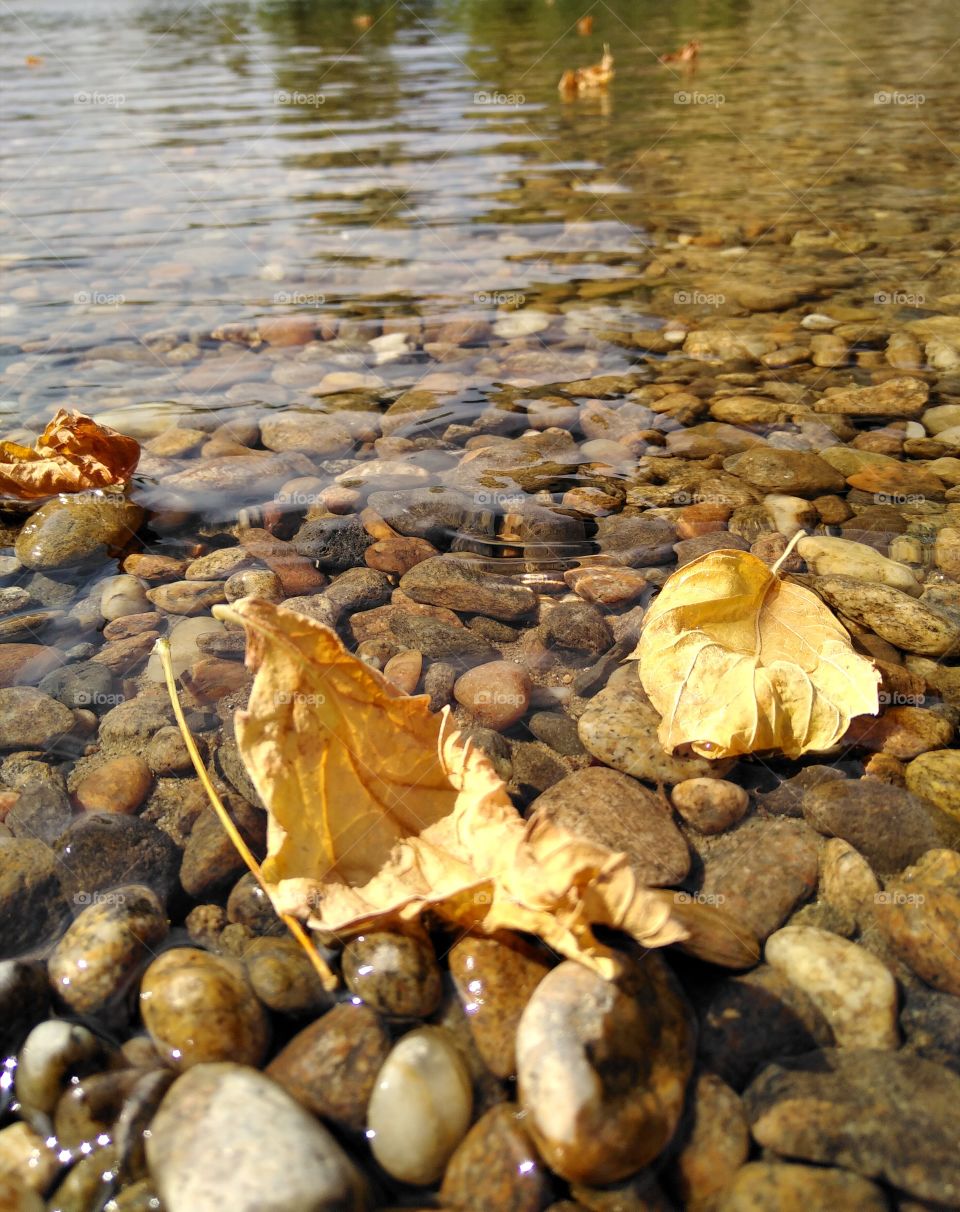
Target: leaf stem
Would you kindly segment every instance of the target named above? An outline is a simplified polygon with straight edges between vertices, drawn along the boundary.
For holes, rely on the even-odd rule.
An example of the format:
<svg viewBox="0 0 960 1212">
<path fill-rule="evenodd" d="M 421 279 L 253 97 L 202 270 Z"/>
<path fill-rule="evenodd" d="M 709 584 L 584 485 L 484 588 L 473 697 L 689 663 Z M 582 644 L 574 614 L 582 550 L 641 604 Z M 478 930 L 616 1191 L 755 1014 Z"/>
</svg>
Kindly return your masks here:
<svg viewBox="0 0 960 1212">
<path fill-rule="evenodd" d="M 157 640 L 154 648 L 163 669 L 166 685 L 178 726 L 200 782 L 225 831 L 246 865 L 272 903 L 270 892 L 259 865 L 227 811 L 208 775 L 193 737 L 186 723 L 177 692 L 168 639 L 162 637 Z M 283 921 L 306 953 L 327 992 L 334 990 L 338 984 L 336 976 L 316 950 L 299 921 L 289 914 L 280 914 Z"/>
<path fill-rule="evenodd" d="M 801 528 L 796 531 L 788 543 L 785 549 L 781 555 L 772 566 L 770 570 L 773 575 L 777 575 L 781 566 L 789 556 L 801 538 L 806 536 L 805 530 Z"/>
</svg>

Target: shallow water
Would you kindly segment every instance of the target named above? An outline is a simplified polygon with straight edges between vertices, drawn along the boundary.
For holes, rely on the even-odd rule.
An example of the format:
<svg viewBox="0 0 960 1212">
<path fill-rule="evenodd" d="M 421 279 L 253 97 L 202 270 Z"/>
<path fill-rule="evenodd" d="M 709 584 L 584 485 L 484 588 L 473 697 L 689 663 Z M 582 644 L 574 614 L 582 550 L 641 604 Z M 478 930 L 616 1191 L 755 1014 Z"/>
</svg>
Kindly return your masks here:
<svg viewBox="0 0 960 1212">
<path fill-rule="evenodd" d="M 640 277 L 657 251 L 686 239 L 726 249 L 722 267 L 733 275 L 819 274 L 851 300 L 915 311 L 943 310 L 933 286 L 953 246 L 960 181 L 957 165 L 960 96 L 948 51 L 957 31 L 954 5 L 945 0 L 907 18 L 895 4 L 717 3 L 706 11 L 647 3 L 596 6 L 593 35 L 578 37 L 572 2 L 372 5 L 373 28 L 358 30 L 350 4 L 207 4 L 14 2 L 4 7 L 3 197 L 5 410 L 10 423 L 38 423 L 65 400 L 89 410 L 171 399 L 202 410 L 250 402 L 279 407 L 292 399 L 270 384 L 271 363 L 196 373 L 217 351 L 208 336 L 222 325 L 293 312 L 365 320 L 354 341 L 316 359 L 315 370 L 373 370 L 393 386 L 412 386 L 433 370 L 466 376 L 456 392 L 461 414 L 480 407 L 476 391 L 497 379 L 551 382 L 627 366 L 633 359 L 615 337 L 675 317 L 686 321 L 725 304 L 697 265 Z M 486 357 L 476 347 L 439 364 L 421 350 L 380 366 L 362 340 L 383 316 L 478 316 L 539 303 L 564 314 L 564 327 L 525 357 Z M 565 103 L 555 89 L 563 69 L 597 61 L 603 40 L 613 46 L 618 74 L 608 91 Z M 695 76 L 656 61 L 695 34 L 704 44 Z"/>
</svg>

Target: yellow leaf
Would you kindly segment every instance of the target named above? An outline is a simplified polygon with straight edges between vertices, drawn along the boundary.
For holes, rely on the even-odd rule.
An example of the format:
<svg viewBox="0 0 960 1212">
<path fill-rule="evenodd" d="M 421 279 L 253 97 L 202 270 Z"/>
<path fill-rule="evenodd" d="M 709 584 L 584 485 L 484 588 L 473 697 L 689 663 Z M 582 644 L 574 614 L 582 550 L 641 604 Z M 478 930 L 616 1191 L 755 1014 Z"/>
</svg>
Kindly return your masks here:
<svg viewBox="0 0 960 1212">
<path fill-rule="evenodd" d="M 242 623 L 247 632 L 247 663 L 257 671 L 247 709 L 236 714 L 236 738 L 247 770 L 268 811 L 268 853 L 261 869 L 278 911 L 300 917 L 325 941 L 396 919 L 413 919 L 428 907 L 448 921 L 489 933 L 513 928 L 535 933 L 561 954 L 588 964 L 607 977 L 617 975 L 617 954 L 596 940 L 592 927 L 600 924 L 623 929 L 648 948 L 684 939 L 687 933 L 673 918 L 668 905 L 637 884 L 627 857 L 573 836 L 542 819 L 522 820 L 485 753 L 465 742 L 444 714 L 431 713 L 426 696 L 410 697 L 349 652 L 332 631 L 313 619 L 259 600 L 247 599 L 213 610 L 217 617 Z"/>
<path fill-rule="evenodd" d="M 635 653 L 644 690 L 663 718 L 657 735 L 668 753 L 685 743 L 702 756 L 717 758 L 766 750 L 779 750 L 791 757 L 832 747 L 845 732 L 852 716 L 878 713 L 878 673 L 870 661 L 854 652 L 848 633 L 818 596 L 803 587 L 783 581 L 756 556 L 740 550 L 716 550 L 690 563 L 671 575 L 648 611 Z"/>
<path fill-rule="evenodd" d="M 140 448 L 136 440 L 118 433 L 109 427 L 101 426 L 85 415 L 61 409 L 49 423 L 33 449 L 10 442 L 0 442 L 0 495 L 21 500 L 32 500 L 61 493 L 112 487 L 125 483 L 133 473 L 139 460 Z"/>
</svg>

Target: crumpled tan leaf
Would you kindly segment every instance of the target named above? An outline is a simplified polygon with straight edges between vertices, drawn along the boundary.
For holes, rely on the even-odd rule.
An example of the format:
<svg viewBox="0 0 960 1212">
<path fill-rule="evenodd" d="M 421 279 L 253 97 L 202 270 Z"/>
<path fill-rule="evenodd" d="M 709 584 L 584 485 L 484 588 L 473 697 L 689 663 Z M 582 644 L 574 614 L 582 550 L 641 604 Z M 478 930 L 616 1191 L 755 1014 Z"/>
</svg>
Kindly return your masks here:
<svg viewBox="0 0 960 1212">
<path fill-rule="evenodd" d="M 129 480 L 139 461 L 140 449 L 138 442 L 111 429 L 78 412 L 60 409 L 31 449 L 12 442 L 0 442 L 0 496 L 22 500 L 32 500 L 61 493 L 119 486 Z"/>
<path fill-rule="evenodd" d="M 783 581 L 756 556 L 740 550 L 717 550 L 691 562 L 670 576 L 644 619 L 640 642 L 631 657 L 639 659 L 639 675 L 645 691 L 663 718 L 657 735 L 668 753 L 684 743 L 704 757 L 719 758 L 765 750 L 779 750 L 791 757 L 828 749 L 842 737 L 854 715 L 877 714 L 879 674 L 871 662 L 854 651 L 848 633 L 817 595 L 803 587 Z"/>
<path fill-rule="evenodd" d="M 619 927 L 650 948 L 686 938 L 668 905 L 637 884 L 627 858 L 569 834 L 536 815 L 524 822 L 486 756 L 451 727 L 448 715 L 431 713 L 426 696 L 409 697 L 345 649 L 333 632 L 315 620 L 260 600 L 246 599 L 213 611 L 220 618 L 241 622 L 247 630 L 247 663 L 257 671 L 247 709 L 236 714 L 236 737 L 245 766 L 268 811 L 268 853 L 261 869 L 278 910 L 302 918 L 325 941 L 396 919 L 413 919 L 428 907 L 450 922 L 492 933 L 504 928 L 533 932 L 562 955 L 582 961 L 609 978 L 618 972 L 618 955 L 594 937 L 594 925 Z"/>
</svg>

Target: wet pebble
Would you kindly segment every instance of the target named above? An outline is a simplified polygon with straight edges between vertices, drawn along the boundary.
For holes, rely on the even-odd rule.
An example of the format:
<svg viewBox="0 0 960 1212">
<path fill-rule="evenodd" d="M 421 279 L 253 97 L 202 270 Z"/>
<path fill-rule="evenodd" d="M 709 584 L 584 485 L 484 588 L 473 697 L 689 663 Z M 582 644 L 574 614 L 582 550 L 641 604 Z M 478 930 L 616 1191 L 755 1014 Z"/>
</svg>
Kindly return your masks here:
<svg viewBox="0 0 960 1212">
<path fill-rule="evenodd" d="M 254 938 L 242 953 L 250 983 L 259 1000 L 269 1009 L 279 1013 L 297 1017 L 320 1014 L 329 1007 L 331 1000 L 310 960 L 298 942 L 292 938 Z"/>
<path fill-rule="evenodd" d="M 755 1161 L 742 1166 L 718 1201 L 718 1212 L 784 1212 L 788 1209 L 829 1209 L 833 1212 L 887 1212 L 889 1205 L 882 1189 L 872 1182 L 845 1169 L 797 1164 Z"/>
<path fill-rule="evenodd" d="M 804 926 L 787 926 L 768 937 L 765 949 L 765 960 L 806 993 L 818 1007 L 831 1026 L 838 1046 L 852 1048 L 896 1049 L 900 1043 L 897 1022 L 898 997 L 896 983 L 887 968 L 867 950 L 831 932 Z"/>
<path fill-rule="evenodd" d="M 843 739 L 844 744 L 857 745 L 874 752 L 889 755 L 904 762 L 949 744 L 955 730 L 951 722 L 936 712 L 915 706 L 894 706 L 886 709 L 878 718 L 863 716 L 854 719 Z"/>
<path fill-rule="evenodd" d="M 660 717 L 643 694 L 634 670 L 628 670 L 633 676 L 629 679 L 607 687 L 594 697 L 580 719 L 578 726 L 581 742 L 587 751 L 606 765 L 634 777 L 656 783 L 674 784 L 689 778 L 719 773 L 716 765 L 704 758 L 675 756 L 667 753 L 657 737 Z"/>
<path fill-rule="evenodd" d="M 918 862 L 887 883 L 885 890 L 874 897 L 875 921 L 894 953 L 928 984 L 939 990 L 960 997 L 960 857 L 955 850 L 933 850 L 924 854 Z"/>
<path fill-rule="evenodd" d="M 242 965 L 235 960 L 190 948 L 176 948 L 162 954 L 150 964 L 143 976 L 140 994 L 140 1006 L 144 1024 L 156 1048 L 167 1063 L 180 1070 L 204 1063 L 230 1059 L 240 1064 L 259 1065 L 266 1053 L 270 1036 L 269 1021 L 263 1008 L 253 994 Z"/>
<path fill-rule="evenodd" d="M 489 1109 L 473 1126 L 450 1158 L 440 1190 L 440 1198 L 444 1205 L 456 1209 L 477 1210 L 496 1209 L 500 1212 L 540 1212 L 549 1197 L 551 1186 L 549 1176 L 524 1126 L 524 1115 L 516 1103 L 503 1103 Z"/>
<path fill-rule="evenodd" d="M 19 1054 L 15 1080 L 16 1095 L 21 1105 L 21 1114 L 38 1132 L 49 1133 L 49 1120 L 63 1092 L 76 1078 L 105 1069 L 110 1062 L 110 1050 L 89 1028 L 60 1019 L 49 1019 L 37 1025 L 29 1034 Z"/>
<path fill-rule="evenodd" d="M 129 543 L 143 520 L 144 512 L 141 507 L 120 496 L 92 492 L 73 495 L 64 494 L 46 503 L 33 513 L 23 527 L 15 544 L 16 555 L 25 567 L 43 571 L 77 566 L 105 558 L 110 551 L 121 549 Z"/>
<path fill-rule="evenodd" d="M 149 888 L 124 884 L 84 908 L 54 948 L 48 959 L 49 981 L 60 1000 L 75 1013 L 93 1015 L 104 1011 L 121 996 L 143 963 L 167 934 L 168 923 L 162 904 Z"/>
<path fill-rule="evenodd" d="M 941 749 L 934 752 L 922 753 L 909 763 L 906 769 L 906 787 L 913 794 L 929 801 L 953 818 L 960 819 L 960 751 L 951 749 Z"/>
<path fill-rule="evenodd" d="M 145 594 L 145 582 L 135 576 L 125 574 L 107 578 L 102 584 L 100 600 L 100 609 L 104 619 L 108 622 L 149 611 L 150 606 Z"/>
<path fill-rule="evenodd" d="M 743 921 L 758 939 L 764 939 L 783 922 L 797 905 L 810 896 L 816 886 L 818 871 L 818 840 L 816 834 L 801 822 L 754 819 L 744 822 L 738 829 L 723 836 L 705 858 L 701 895 L 717 903 L 736 920 Z"/>
<path fill-rule="evenodd" d="M 280 578 L 272 571 L 255 569 L 238 572 L 228 578 L 224 587 L 227 602 L 233 602 L 246 597 L 256 598 L 279 604 L 283 601 L 286 595 Z"/>
<path fill-rule="evenodd" d="M 639 883 L 648 886 L 678 884 L 685 878 L 690 868 L 690 855 L 685 841 L 674 823 L 669 804 L 635 780 L 617 771 L 599 767 L 592 767 L 567 775 L 532 802 L 530 812 L 546 819 L 575 835 L 627 855 Z"/>
<path fill-rule="evenodd" d="M 225 602 L 224 581 L 182 581 L 164 583 L 146 591 L 147 598 L 158 608 L 171 614 L 189 616 L 209 613 L 212 606 Z"/>
<path fill-rule="evenodd" d="M 536 988 L 521 1018 L 517 1039 L 519 1101 L 527 1113 L 527 1128 L 550 1168 L 565 1179 L 597 1185 L 611 1183 L 632 1175 L 658 1157 L 672 1137 L 680 1120 L 693 1061 L 693 1031 L 686 1007 L 664 963 L 651 953 L 640 966 L 626 961 L 624 973 L 617 981 L 608 981 L 572 960 L 560 964 Z"/>
<path fill-rule="evenodd" d="M 407 1034 L 395 1044 L 379 1072 L 368 1107 L 367 1134 L 375 1160 L 394 1178 L 415 1185 L 428 1185 L 440 1178 L 448 1161 L 469 1128 L 472 1108 L 472 1090 L 469 1072 L 449 1033 L 441 1027 L 421 1027 Z"/>
<path fill-rule="evenodd" d="M 803 810 L 806 820 L 824 836 L 842 838 L 862 854 L 875 872 L 883 874 L 899 871 L 919 858 L 926 851 L 956 842 L 957 822 L 930 802 L 912 794 L 905 789 L 872 779 L 821 782 L 803 795 Z"/>
<path fill-rule="evenodd" d="M 516 1074 L 516 1034 L 521 1015 L 534 990 L 550 969 L 547 958 L 517 936 L 506 934 L 500 938 L 467 935 L 453 946 L 449 954 L 450 971 L 475 1045 L 488 1070 L 497 1077 L 508 1078 Z"/>
<path fill-rule="evenodd" d="M 830 575 L 817 578 L 814 586 L 819 595 L 835 610 L 867 628 L 896 647 L 910 653 L 937 657 L 957 650 L 960 646 L 960 621 L 935 605 L 927 604 L 892 586 L 866 583 L 853 577 Z"/>
<path fill-rule="evenodd" d="M 75 722 L 73 712 L 63 704 L 37 689 L 23 686 L 0 688 L 0 749 L 46 749 L 60 737 L 72 729 Z"/>
<path fill-rule="evenodd" d="M 60 876 L 64 894 L 76 904 L 91 903 L 80 898 L 111 890 L 118 878 L 149 886 L 165 903 L 177 886 L 180 852 L 169 836 L 155 825 L 141 817 L 116 813 L 88 812 L 79 817 L 58 839 L 56 853 L 60 860 Z"/>
<path fill-rule="evenodd" d="M 365 932 L 350 940 L 343 949 L 341 960 L 344 982 L 349 990 L 377 1011 L 391 1017 L 426 1018 L 436 1010 L 441 998 L 441 975 L 433 948 L 427 936 L 413 931 L 404 932 L 383 930 Z"/>
<path fill-rule="evenodd" d="M 508 621 L 521 618 L 533 611 L 537 597 L 529 587 L 515 583 L 511 578 L 487 571 L 467 561 L 440 556 L 419 562 L 401 577 L 400 588 L 414 601 L 488 616 Z"/>
<path fill-rule="evenodd" d="M 61 867 L 53 850 L 46 843 L 34 838 L 0 837 L 0 958 L 24 954 L 46 941 L 57 932 L 67 916 L 67 905 L 61 893 Z"/>
<path fill-rule="evenodd" d="M 308 1110 L 338 1127 L 360 1133 L 366 1124 L 367 1109 L 379 1072 L 390 1051 L 391 1040 L 378 1015 L 368 1006 L 348 1002 L 339 1004 L 293 1037 L 269 1064 L 265 1072 Z"/>
<path fill-rule="evenodd" d="M 364 564 L 365 551 L 373 541 L 358 518 L 352 514 L 342 517 L 335 516 L 308 521 L 303 524 L 292 542 L 294 551 L 314 562 L 325 573 L 341 573 Z"/>
<path fill-rule="evenodd" d="M 745 1092 L 744 1099 L 754 1138 L 761 1147 L 783 1156 L 826 1165 L 836 1165 L 867 1178 L 882 1180 L 916 1198 L 955 1207 L 960 1199 L 960 1158 L 955 1147 L 960 1128 L 960 1077 L 946 1068 L 908 1054 L 878 1050 L 828 1049 L 769 1065 Z"/>
<path fill-rule="evenodd" d="M 78 807 L 86 811 L 129 814 L 135 812 L 140 806 L 150 790 L 153 780 L 150 768 L 143 758 L 131 754 L 110 759 L 82 778 L 74 788 L 74 799 Z"/>
<path fill-rule="evenodd" d="M 362 1180 L 329 1131 L 268 1077 L 239 1063 L 200 1064 L 181 1076 L 169 1090 L 153 1122 L 146 1148 L 150 1173 L 166 1212 L 221 1212 L 226 1205 L 234 1212 L 332 1212 L 363 1205 Z"/>
<path fill-rule="evenodd" d="M 193 772 L 193 763 L 178 726 L 172 725 L 160 728 L 150 741 L 144 755 L 145 764 L 154 775 L 165 776 L 189 774 Z M 201 759 L 205 759 L 207 750 L 206 742 L 202 736 L 194 736 L 194 741 L 201 755 Z"/>
<path fill-rule="evenodd" d="M 561 602 L 548 612 L 540 627 L 540 633 L 546 646 L 565 649 L 584 654 L 596 656 L 610 648 L 614 640 L 606 615 L 598 606 L 587 602 Z"/>
<path fill-rule="evenodd" d="M 736 784 L 719 779 L 695 778 L 678 783 L 672 790 L 670 802 L 685 822 L 701 834 L 709 835 L 721 833 L 735 825 L 746 813 L 749 803 L 748 793 Z"/>
<path fill-rule="evenodd" d="M 63 662 L 64 656 L 60 650 L 50 646 L 34 643 L 11 643 L 0 645 L 0 688 L 39 683 Z"/>
<path fill-rule="evenodd" d="M 532 685 L 529 675 L 521 666 L 509 661 L 496 661 L 477 666 L 462 675 L 453 686 L 454 697 L 483 726 L 500 732 L 508 729 L 525 715 L 530 703 Z"/>
</svg>

